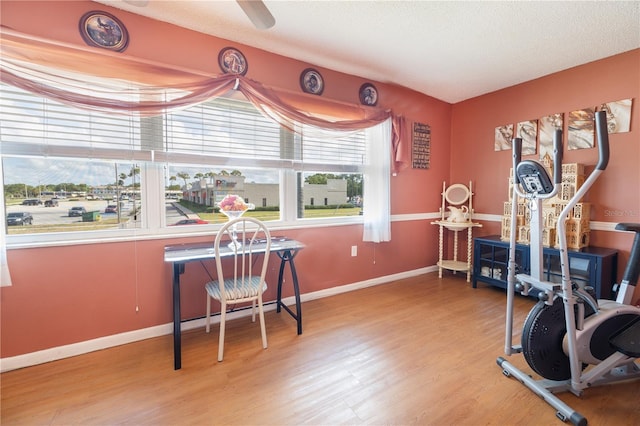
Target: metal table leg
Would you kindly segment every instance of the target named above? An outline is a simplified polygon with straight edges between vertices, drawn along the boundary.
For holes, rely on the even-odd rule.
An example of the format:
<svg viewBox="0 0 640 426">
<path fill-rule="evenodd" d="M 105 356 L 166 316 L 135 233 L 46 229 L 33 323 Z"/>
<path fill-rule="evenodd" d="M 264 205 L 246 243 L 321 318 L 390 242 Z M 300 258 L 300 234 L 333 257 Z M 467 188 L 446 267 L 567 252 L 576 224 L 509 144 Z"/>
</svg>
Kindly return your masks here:
<svg viewBox="0 0 640 426">
<path fill-rule="evenodd" d="M 181 368 L 181 320 L 180 297 L 180 275 L 184 270 L 184 264 L 178 263 L 174 263 L 173 268 L 173 328 L 174 350 L 174 370 L 177 370 Z"/>
<path fill-rule="evenodd" d="M 281 308 L 284 308 L 297 322 L 297 333 L 298 335 L 302 334 L 302 317 L 300 295 L 297 273 L 295 268 L 294 259 L 298 252 L 298 250 L 283 250 L 276 253 L 281 260 L 279 274 L 277 292 L 276 312 L 281 312 Z M 284 279 L 284 274 L 285 264 L 289 265 L 292 277 L 294 292 L 296 307 L 296 311 L 295 313 L 287 306 L 282 302 L 282 286 Z"/>
</svg>

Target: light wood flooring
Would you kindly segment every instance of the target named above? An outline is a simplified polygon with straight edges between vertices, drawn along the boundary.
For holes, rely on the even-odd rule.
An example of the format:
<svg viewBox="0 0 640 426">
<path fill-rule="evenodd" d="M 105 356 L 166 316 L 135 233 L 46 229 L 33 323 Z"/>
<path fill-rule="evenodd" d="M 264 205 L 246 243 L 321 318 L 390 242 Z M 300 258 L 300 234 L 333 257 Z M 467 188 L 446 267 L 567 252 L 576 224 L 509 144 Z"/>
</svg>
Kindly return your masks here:
<svg viewBox="0 0 640 426">
<path fill-rule="evenodd" d="M 173 371 L 172 339 L 169 335 L 1 374 L 1 425 L 208 425 L 560 425 L 555 410 L 513 378 L 504 377 L 495 360 L 504 350 L 504 292 L 487 286 L 472 289 L 461 275 L 446 275 L 443 279 L 431 274 L 303 303 L 304 334 L 297 336 L 294 320 L 284 313 L 266 313 L 269 348 L 262 350 L 258 324 L 245 317 L 228 323 L 224 362 L 217 363 L 217 325 L 209 335 L 202 329 L 183 333 L 183 369 Z M 590 425 L 640 425 L 640 381 L 589 389 L 581 398 L 561 393 L 562 399 L 588 419 Z M 516 305 L 519 326 L 534 301 L 519 296 Z M 509 360 L 529 372 L 520 354 Z"/>
</svg>

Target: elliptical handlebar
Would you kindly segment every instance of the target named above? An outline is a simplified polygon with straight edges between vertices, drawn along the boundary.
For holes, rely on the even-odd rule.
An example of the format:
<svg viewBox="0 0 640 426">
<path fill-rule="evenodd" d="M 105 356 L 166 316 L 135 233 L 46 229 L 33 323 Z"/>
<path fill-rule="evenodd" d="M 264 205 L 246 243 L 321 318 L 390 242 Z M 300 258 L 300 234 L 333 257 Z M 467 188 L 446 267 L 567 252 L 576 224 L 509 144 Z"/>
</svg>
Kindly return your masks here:
<svg viewBox="0 0 640 426">
<path fill-rule="evenodd" d="M 606 111 L 599 111 L 595 113 L 595 125 L 598 149 L 599 157 L 595 168 L 593 172 L 586 180 L 580 188 L 567 203 L 567 210 L 574 207 L 595 182 L 598 177 L 607 167 L 609 160 L 609 143 Z"/>
<path fill-rule="evenodd" d="M 567 202 L 557 218 L 556 229 L 560 248 L 560 252 L 562 276 L 562 284 L 564 297 L 570 297 L 571 293 L 571 274 L 567 251 L 567 236 L 566 223 L 569 217 L 571 211 L 593 185 L 606 168 L 609 160 L 609 145 L 608 134 L 605 111 L 598 111 L 595 115 L 595 125 L 599 155 L 598 162 L 595 168 L 580 187 Z"/>
<path fill-rule="evenodd" d="M 557 128 L 554 132 L 553 139 L 554 169 L 554 182 L 557 186 L 562 183 L 562 161 L 563 157 L 562 134 L 562 130 Z"/>
<path fill-rule="evenodd" d="M 514 182 L 515 185 L 519 185 L 520 181 L 519 177 L 517 173 L 515 173 L 517 166 L 521 161 L 522 145 L 522 138 L 514 138 L 512 141 L 513 148 L 512 155 L 513 160 Z"/>
<path fill-rule="evenodd" d="M 599 111 L 595 113 L 595 124 L 596 132 L 598 143 L 599 159 L 595 169 L 599 170 L 605 170 L 608 164 L 609 160 L 609 143 L 606 114 L 606 111 Z"/>
</svg>

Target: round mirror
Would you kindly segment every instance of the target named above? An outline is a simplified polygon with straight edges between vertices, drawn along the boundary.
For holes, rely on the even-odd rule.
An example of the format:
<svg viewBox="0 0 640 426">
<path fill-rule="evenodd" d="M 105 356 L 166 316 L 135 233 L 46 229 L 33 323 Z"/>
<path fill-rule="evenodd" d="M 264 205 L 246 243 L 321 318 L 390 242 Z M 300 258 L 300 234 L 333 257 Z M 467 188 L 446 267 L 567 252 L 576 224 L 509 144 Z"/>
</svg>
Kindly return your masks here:
<svg viewBox="0 0 640 426">
<path fill-rule="evenodd" d="M 444 195 L 445 199 L 449 204 L 458 205 L 465 203 L 468 199 L 470 195 L 469 190 L 465 185 L 461 184 L 453 184 L 447 188 Z"/>
</svg>

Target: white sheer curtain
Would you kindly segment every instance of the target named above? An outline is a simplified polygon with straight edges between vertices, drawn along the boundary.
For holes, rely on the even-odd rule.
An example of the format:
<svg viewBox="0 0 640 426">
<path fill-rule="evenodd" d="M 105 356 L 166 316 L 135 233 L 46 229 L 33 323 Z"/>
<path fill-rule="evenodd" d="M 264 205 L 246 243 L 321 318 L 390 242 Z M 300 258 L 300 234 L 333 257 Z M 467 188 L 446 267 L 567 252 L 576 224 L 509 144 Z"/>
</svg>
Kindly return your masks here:
<svg viewBox="0 0 640 426">
<path fill-rule="evenodd" d="M 0 211 L 2 214 L 0 217 L 0 286 L 9 286 L 12 284 L 7 262 L 6 249 L 6 241 L 5 231 L 6 227 L 4 197 L 0 190 Z M 0 156 L 0 188 L 4 188 L 2 160 Z"/>
<path fill-rule="evenodd" d="M 387 119 L 381 123 L 366 130 L 368 140 L 366 158 L 364 169 L 363 214 L 364 224 L 363 241 L 376 242 L 391 241 L 390 207 L 391 146 L 392 130 L 392 119 Z"/>
</svg>

